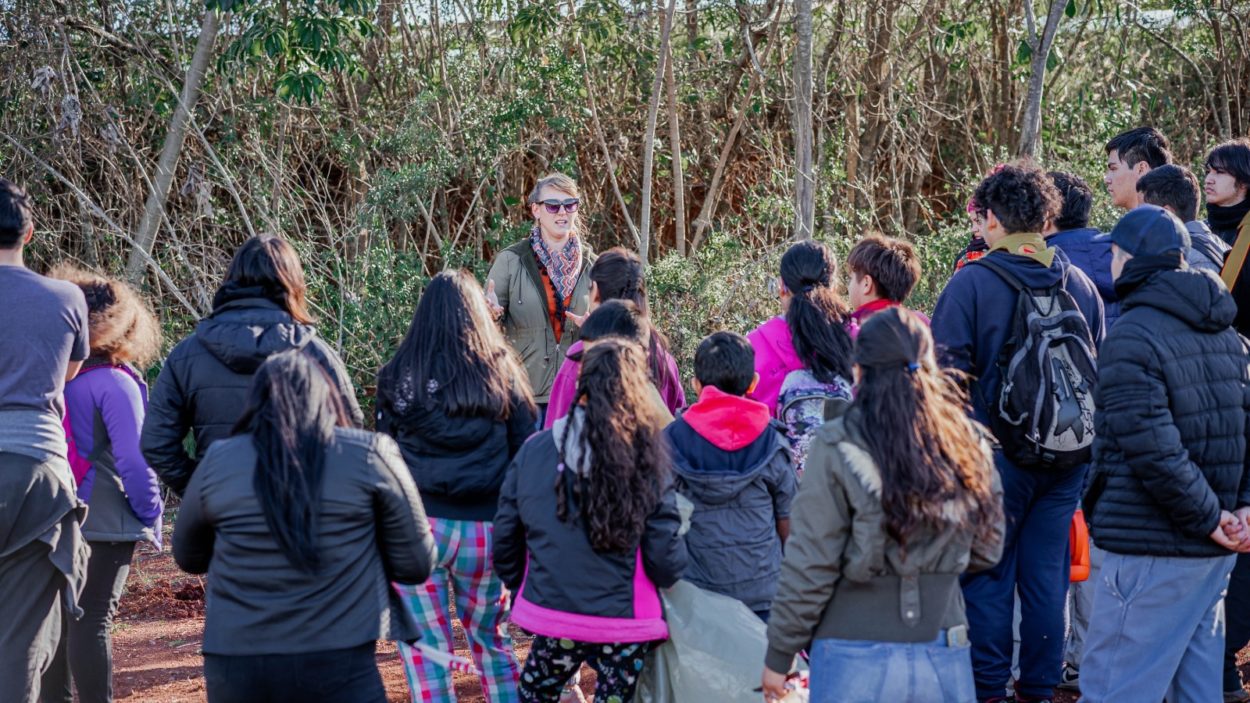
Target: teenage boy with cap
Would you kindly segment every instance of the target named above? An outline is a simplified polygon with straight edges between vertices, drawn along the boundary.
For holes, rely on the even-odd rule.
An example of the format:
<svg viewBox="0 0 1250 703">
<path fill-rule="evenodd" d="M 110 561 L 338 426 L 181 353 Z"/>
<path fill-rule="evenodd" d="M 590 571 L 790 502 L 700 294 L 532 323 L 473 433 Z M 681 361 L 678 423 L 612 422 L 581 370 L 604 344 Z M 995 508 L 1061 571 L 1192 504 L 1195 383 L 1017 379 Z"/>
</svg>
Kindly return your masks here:
<svg viewBox="0 0 1250 703">
<path fill-rule="evenodd" d="M 1086 464 L 1059 471 L 1034 471 L 1017 466 L 999 449 L 994 458 L 1003 483 L 1007 529 L 1002 560 L 991 569 L 967 576 L 963 581 L 977 699 L 1004 703 L 1012 669 L 1014 601 L 1018 592 L 1020 601 L 1020 676 L 1015 685 L 1015 701 L 1032 703 L 1050 700 L 1059 681 L 1064 643 L 1064 612 L 1069 570 L 1068 531 L 1086 474 Z M 1028 289 L 1040 290 L 1062 285 L 1087 322 L 1093 344 L 1103 337 L 1103 307 L 1096 288 L 1087 276 L 1047 245 L 1040 232 L 1059 211 L 1060 197 L 1048 174 L 1028 162 L 1005 165 L 982 181 L 974 194 L 978 217 L 984 218 L 988 254 L 956 272 L 940 296 L 931 319 L 932 334 L 943 353 L 943 363 L 971 375 L 971 405 L 976 420 L 988 425 L 1003 382 L 998 360 L 1013 331 L 1018 295 L 1010 283 L 984 262 L 1002 268 Z"/>
<path fill-rule="evenodd" d="M 1089 703 L 1168 700 L 1172 703 L 1220 701 L 1223 637 L 1221 603 L 1237 551 L 1250 549 L 1245 520 L 1250 514 L 1250 486 L 1246 480 L 1250 379 L 1244 340 L 1230 327 L 1237 309 L 1229 293 L 1212 273 L 1189 269 L 1182 253 L 1191 245 L 1184 223 L 1161 207 L 1146 204 L 1129 212 L 1112 228 L 1113 272 L 1123 312 L 1101 347 L 1097 397 L 1095 460 L 1084 503 L 1093 538 L 1107 552 L 1098 581 L 1081 670 L 1082 701 Z"/>
</svg>

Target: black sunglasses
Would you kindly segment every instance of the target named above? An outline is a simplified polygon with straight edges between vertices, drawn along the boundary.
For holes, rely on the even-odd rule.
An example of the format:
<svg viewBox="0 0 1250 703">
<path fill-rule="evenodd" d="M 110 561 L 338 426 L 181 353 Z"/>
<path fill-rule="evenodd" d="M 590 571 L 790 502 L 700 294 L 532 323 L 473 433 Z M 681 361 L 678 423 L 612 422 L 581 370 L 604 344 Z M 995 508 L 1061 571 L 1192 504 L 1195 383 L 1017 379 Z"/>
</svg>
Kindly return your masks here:
<svg viewBox="0 0 1250 703">
<path fill-rule="evenodd" d="M 556 214 L 560 212 L 562 207 L 566 213 L 572 214 L 578 211 L 579 199 L 570 199 L 562 201 L 556 200 L 545 200 L 540 203 L 545 207 L 547 212 L 551 214 Z"/>
</svg>

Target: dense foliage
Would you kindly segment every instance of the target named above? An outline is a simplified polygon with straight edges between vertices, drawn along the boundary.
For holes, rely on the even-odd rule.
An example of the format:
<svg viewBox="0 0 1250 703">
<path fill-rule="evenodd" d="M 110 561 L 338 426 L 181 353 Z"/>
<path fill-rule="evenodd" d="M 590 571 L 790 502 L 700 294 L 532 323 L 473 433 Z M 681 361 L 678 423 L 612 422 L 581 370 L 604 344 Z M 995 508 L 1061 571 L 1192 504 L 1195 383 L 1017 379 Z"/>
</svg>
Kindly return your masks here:
<svg viewBox="0 0 1250 703">
<path fill-rule="evenodd" d="M 29 185 L 40 207 L 36 267 L 67 257 L 118 273 L 123 269 L 206 11 L 221 11 L 221 29 L 181 154 L 153 252 L 164 275 L 146 281 L 174 338 L 205 310 L 232 249 L 252 231 L 276 231 L 294 240 L 307 261 L 323 334 L 342 346 L 357 382 L 365 386 L 408 322 L 423 280 L 445 266 L 467 266 L 481 274 L 493 253 L 525 231 L 524 194 L 539 172 L 566 169 L 583 183 L 586 229 L 595 248 L 636 244 L 646 115 L 655 77 L 665 4 L 603 0 L 194 0 L 0 0 L 0 173 Z M 814 4 L 813 99 L 817 235 L 842 250 L 868 229 L 906 236 L 920 245 L 927 270 L 916 304 L 930 306 L 967 234 L 963 206 L 975 177 L 1015 153 L 1033 51 L 1051 5 L 1043 0 L 832 0 Z M 744 330 L 776 311 L 764 284 L 791 232 L 794 208 L 794 6 L 774 0 L 682 0 L 673 19 L 671 73 L 660 101 L 652 192 L 651 277 L 658 318 L 684 356 L 702 334 L 718 326 Z M 1098 183 L 1106 138 L 1123 128 L 1149 122 L 1168 134 L 1181 161 L 1197 167 L 1210 144 L 1250 131 L 1250 4 L 1230 0 L 1067 0 L 1046 66 L 1040 157 L 1047 166 L 1070 169 Z M 1098 203 L 1097 224 L 1110 224 L 1109 203 Z M 678 193 L 686 205 L 683 222 L 674 215 Z M 672 153 L 674 120 L 681 154 Z"/>
</svg>

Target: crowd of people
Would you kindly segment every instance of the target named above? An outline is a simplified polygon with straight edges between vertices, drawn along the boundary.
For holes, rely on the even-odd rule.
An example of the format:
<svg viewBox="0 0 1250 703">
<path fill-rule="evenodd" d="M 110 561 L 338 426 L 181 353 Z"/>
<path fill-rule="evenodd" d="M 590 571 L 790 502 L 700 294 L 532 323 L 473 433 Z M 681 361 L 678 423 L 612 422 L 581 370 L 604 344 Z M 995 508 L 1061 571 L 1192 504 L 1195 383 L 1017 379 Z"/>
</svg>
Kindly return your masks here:
<svg viewBox="0 0 1250 703">
<path fill-rule="evenodd" d="M 1023 161 L 999 165 L 976 186 L 968 205 L 973 235 L 929 317 L 905 306 L 922 270 L 908 242 L 871 233 L 854 244 L 842 268 L 828 245 L 800 240 L 788 248 L 770 285 L 779 314 L 746 334 L 720 330 L 699 342 L 687 386 L 665 336 L 650 318 L 644 264 L 623 247 L 594 254 L 579 225 L 577 182 L 561 173 L 540 178 L 529 195 L 530 235 L 496 254 L 484 287 L 467 271 L 441 271 L 426 284 L 405 337 L 378 374 L 371 421 L 366 419 L 340 357 L 315 331 L 300 260 L 286 240 L 262 234 L 237 249 L 208 315 L 167 356 L 149 398 L 142 370 L 161 350 L 160 325 L 143 297 L 123 281 L 64 265 L 40 276 L 24 266 L 23 251 L 36 232 L 30 196 L 0 178 L 0 557 L 0 702 L 113 701 L 111 631 L 137 542 L 161 547 L 165 486 L 179 499 L 171 552 L 182 570 L 208 576 L 203 668 L 209 702 L 386 700 L 374 653 L 377 640 L 396 640 L 413 701 L 455 701 L 453 619 L 460 620 L 487 701 L 579 702 L 582 665 L 595 671 L 595 702 L 631 702 L 653 651 L 669 637 L 663 592 L 680 580 L 732 599 L 767 625 L 759 695 L 778 702 L 803 685 L 812 701 L 1041 702 L 1068 688 L 1090 703 L 1247 701 L 1235 656 L 1250 640 L 1250 345 L 1250 139 L 1225 142 L 1206 155 L 1204 182 L 1174 160 L 1165 136 L 1144 126 L 1108 141 L 1105 189 L 1124 214 L 1107 234 L 1089 226 L 1095 193 L 1081 178 Z M 518 661 L 509 626 L 533 635 L 527 657 Z"/>
</svg>

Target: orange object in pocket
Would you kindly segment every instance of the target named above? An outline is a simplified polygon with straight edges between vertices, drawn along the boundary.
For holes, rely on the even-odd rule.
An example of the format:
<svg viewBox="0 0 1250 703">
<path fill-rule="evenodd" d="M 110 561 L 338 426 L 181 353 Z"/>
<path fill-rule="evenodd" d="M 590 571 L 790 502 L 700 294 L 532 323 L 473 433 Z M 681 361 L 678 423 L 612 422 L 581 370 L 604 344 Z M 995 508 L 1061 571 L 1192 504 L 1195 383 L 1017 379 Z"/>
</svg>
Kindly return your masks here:
<svg viewBox="0 0 1250 703">
<path fill-rule="evenodd" d="M 1082 510 L 1078 508 L 1075 512 L 1070 527 L 1070 551 L 1071 555 L 1070 572 L 1070 582 L 1083 582 L 1089 578 L 1091 566 L 1090 555 L 1090 545 L 1088 529 Z"/>
</svg>

